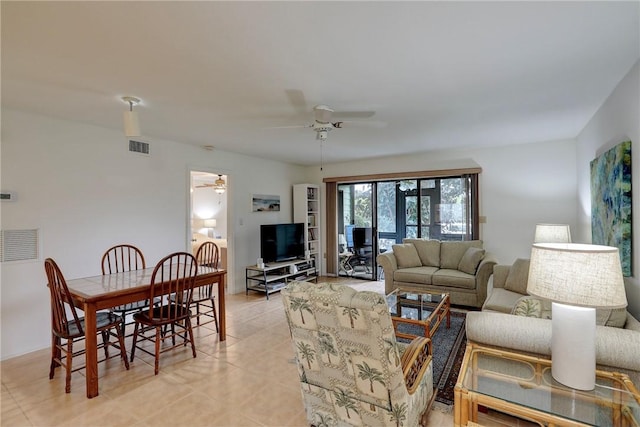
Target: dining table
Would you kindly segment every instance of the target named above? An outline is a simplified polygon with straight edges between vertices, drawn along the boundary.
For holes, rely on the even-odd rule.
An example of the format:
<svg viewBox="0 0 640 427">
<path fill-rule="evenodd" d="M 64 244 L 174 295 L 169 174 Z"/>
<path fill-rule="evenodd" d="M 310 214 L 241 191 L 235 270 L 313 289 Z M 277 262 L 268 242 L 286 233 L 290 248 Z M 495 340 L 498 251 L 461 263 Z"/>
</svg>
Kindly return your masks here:
<svg viewBox="0 0 640 427">
<path fill-rule="evenodd" d="M 99 393 L 98 380 L 98 371 L 96 313 L 116 306 L 148 299 L 150 294 L 151 280 L 154 267 L 143 269 L 68 280 L 67 283 L 74 305 L 84 311 L 85 325 L 85 335 L 86 392 L 87 398 L 97 397 Z M 218 324 L 219 340 L 223 342 L 226 338 L 225 294 L 226 269 L 198 266 L 194 288 L 218 283 Z M 153 285 L 160 289 L 161 283 Z"/>
</svg>

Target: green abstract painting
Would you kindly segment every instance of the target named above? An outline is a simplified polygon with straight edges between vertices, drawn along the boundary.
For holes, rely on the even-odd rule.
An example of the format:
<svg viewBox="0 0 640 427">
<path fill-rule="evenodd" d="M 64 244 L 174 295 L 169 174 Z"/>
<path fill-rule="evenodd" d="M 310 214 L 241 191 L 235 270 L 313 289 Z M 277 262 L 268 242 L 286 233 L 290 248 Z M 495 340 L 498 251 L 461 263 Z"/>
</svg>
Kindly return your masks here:
<svg viewBox="0 0 640 427">
<path fill-rule="evenodd" d="M 632 275 L 632 216 L 631 166 L 631 140 L 621 143 L 610 149 L 591 162 L 591 207 L 592 243 L 602 245 L 618 247 L 620 254 L 623 275 L 627 277 Z"/>
</svg>

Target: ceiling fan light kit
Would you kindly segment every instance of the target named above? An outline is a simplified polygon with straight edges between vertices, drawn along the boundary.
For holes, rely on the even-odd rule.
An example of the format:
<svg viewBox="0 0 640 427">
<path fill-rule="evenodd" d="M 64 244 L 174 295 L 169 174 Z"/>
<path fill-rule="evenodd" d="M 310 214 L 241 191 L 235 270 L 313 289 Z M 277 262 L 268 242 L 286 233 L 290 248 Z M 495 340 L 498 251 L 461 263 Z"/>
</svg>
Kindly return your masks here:
<svg viewBox="0 0 640 427">
<path fill-rule="evenodd" d="M 223 194 L 225 192 L 226 188 L 226 183 L 221 174 L 218 175 L 219 178 L 214 182 L 214 191 L 219 194 Z"/>
<path fill-rule="evenodd" d="M 333 115 L 344 117 L 370 117 L 376 113 L 373 111 L 363 111 L 337 112 L 323 103 L 313 107 L 314 120 L 313 124 L 305 125 L 279 126 L 270 128 L 273 129 L 312 128 L 316 133 L 316 140 L 323 141 L 327 140 L 329 132 L 334 129 L 343 129 L 345 124 L 357 126 L 374 127 L 383 127 L 387 123 L 380 122 L 358 121 L 347 121 L 341 120 L 333 122 L 331 120 Z"/>
<path fill-rule="evenodd" d="M 129 104 L 129 110 L 124 112 L 124 128 L 125 136 L 132 137 L 141 136 L 140 128 L 139 123 L 137 112 L 133 111 L 133 106 L 140 103 L 140 99 L 132 96 L 125 96 L 121 98 L 124 102 Z"/>
</svg>

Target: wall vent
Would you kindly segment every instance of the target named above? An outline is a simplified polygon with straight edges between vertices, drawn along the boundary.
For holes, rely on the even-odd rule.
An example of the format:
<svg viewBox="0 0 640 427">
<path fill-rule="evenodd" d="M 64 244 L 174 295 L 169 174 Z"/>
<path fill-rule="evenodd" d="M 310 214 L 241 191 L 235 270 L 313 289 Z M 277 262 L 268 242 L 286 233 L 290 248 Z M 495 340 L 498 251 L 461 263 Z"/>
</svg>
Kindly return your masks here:
<svg viewBox="0 0 640 427">
<path fill-rule="evenodd" d="M 26 229 L 22 230 L 0 230 L 0 261 L 3 262 L 17 261 L 38 260 L 39 256 L 38 252 L 39 244 L 39 229 Z"/>
<path fill-rule="evenodd" d="M 133 140 L 129 140 L 129 151 L 132 152 L 139 153 L 145 155 L 150 155 L 150 144 L 145 142 L 137 141 Z"/>
</svg>

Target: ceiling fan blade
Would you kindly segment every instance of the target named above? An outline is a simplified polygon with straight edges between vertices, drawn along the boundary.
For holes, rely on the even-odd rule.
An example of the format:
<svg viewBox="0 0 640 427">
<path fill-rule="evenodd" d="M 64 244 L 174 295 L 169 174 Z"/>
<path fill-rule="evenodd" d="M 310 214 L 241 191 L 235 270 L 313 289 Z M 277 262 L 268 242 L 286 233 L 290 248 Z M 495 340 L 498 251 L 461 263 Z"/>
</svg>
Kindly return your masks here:
<svg viewBox="0 0 640 427">
<path fill-rule="evenodd" d="M 301 90 L 297 89 L 285 89 L 285 93 L 291 105 L 295 108 L 297 113 L 302 114 L 307 114 L 308 110 L 307 104 L 305 99 L 304 94 Z"/>
<path fill-rule="evenodd" d="M 342 118 L 342 117 L 347 118 L 367 118 L 371 117 L 377 113 L 374 111 L 334 111 L 334 116 Z"/>
<path fill-rule="evenodd" d="M 213 184 L 205 184 L 207 183 L 204 184 L 195 186 L 195 188 L 205 188 L 212 187 L 215 185 Z"/>
<path fill-rule="evenodd" d="M 382 128 L 387 126 L 387 122 L 377 121 L 340 121 L 333 123 L 334 128 L 357 127 L 363 127 Z"/>
<path fill-rule="evenodd" d="M 278 126 L 266 127 L 262 129 L 286 129 L 305 128 L 312 128 L 313 126 L 313 124 L 309 125 L 296 125 L 282 126 Z"/>
</svg>

